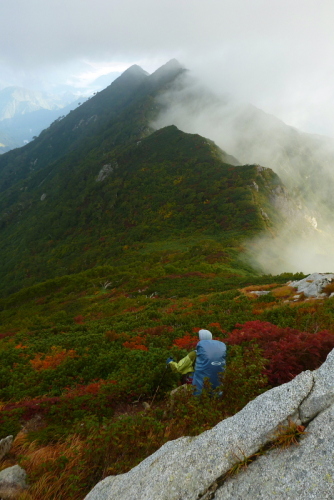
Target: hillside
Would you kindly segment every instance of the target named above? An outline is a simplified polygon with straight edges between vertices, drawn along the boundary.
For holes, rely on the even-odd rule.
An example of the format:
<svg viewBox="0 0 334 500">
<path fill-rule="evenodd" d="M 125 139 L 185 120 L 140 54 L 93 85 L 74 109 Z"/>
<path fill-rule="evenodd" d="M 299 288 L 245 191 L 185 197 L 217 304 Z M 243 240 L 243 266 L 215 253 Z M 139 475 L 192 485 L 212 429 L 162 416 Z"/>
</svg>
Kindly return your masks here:
<svg viewBox="0 0 334 500">
<path fill-rule="evenodd" d="M 257 164 L 240 165 L 240 161 L 220 148 L 209 138 L 181 131 L 173 124 L 154 131 L 151 124 L 161 111 L 159 99 L 185 70 L 174 60 L 150 75 L 137 66 L 131 67 L 112 84 L 47 129 L 26 146 L 0 156 L 0 438 L 15 435 L 13 446 L 0 460 L 0 472 L 18 463 L 28 472 L 29 489 L 21 493 L 18 500 L 80 500 L 105 476 L 125 473 L 167 442 L 185 435 L 196 436 L 242 409 L 247 403 L 269 389 L 290 381 L 301 371 L 318 368 L 334 345 L 333 284 L 329 276 L 323 278 L 323 293 L 311 299 L 291 281 L 305 277 L 301 274 L 264 275 L 245 258 L 245 247 L 250 238 L 263 234 L 274 241 L 278 228 L 292 219 L 299 221 L 300 231 L 315 231 L 306 214 L 272 170 Z M 212 398 L 208 391 L 195 398 L 189 393 L 180 393 L 171 405 L 168 392 L 179 385 L 179 377 L 166 369 L 166 357 L 173 356 L 177 361 L 196 346 L 199 328 L 207 328 L 228 346 L 228 361 L 224 379 L 223 397 Z M 253 243 L 253 251 L 260 252 L 259 244 Z"/>
<path fill-rule="evenodd" d="M 139 244 L 144 248 L 149 242 L 183 238 L 190 236 L 202 239 L 207 235 L 221 236 L 227 246 L 231 246 L 231 238 L 244 238 L 273 224 L 277 216 L 270 198 L 273 190 L 280 185 L 279 179 L 269 170 L 259 170 L 254 166 L 235 167 L 223 162 L 224 154 L 203 137 L 182 133 L 174 127 L 168 127 L 155 133 L 118 155 L 105 155 L 102 161 L 97 162 L 95 154 L 79 164 L 71 163 L 71 176 L 67 174 L 69 167 L 68 161 L 56 165 L 48 172 L 37 173 L 8 196 L 2 196 L 1 242 L 0 246 L 2 287 L 13 290 L 23 284 L 27 285 L 63 274 L 70 274 L 98 265 L 111 264 L 123 259 L 124 246 L 129 253 Z M 267 220 L 263 216 L 261 210 L 269 214 Z M 258 190 L 251 187 L 255 181 Z"/>
<path fill-rule="evenodd" d="M 85 500 L 126 500 L 130 498 L 164 500 L 176 500 L 181 498 L 185 500 L 230 500 L 241 499 L 246 500 L 281 499 L 308 500 L 312 498 L 332 498 L 332 483 L 328 480 L 331 476 L 333 451 L 333 384 L 334 350 L 318 370 L 304 372 L 288 383 L 260 395 L 234 416 L 219 423 L 212 429 L 196 437 L 185 437 L 166 444 L 126 474 L 104 478 L 85 498 Z"/>
<path fill-rule="evenodd" d="M 164 91 L 169 82 L 184 71 L 176 62 L 172 61 L 149 76 L 138 67 L 132 67 L 108 87 L 46 130 L 32 143 L 18 150 L 10 152 L 0 158 L 0 234 L 0 271 L 2 295 L 53 277 L 75 273 L 98 265 L 121 264 L 137 252 L 138 245 L 144 248 L 148 243 L 187 238 L 191 235 L 194 241 L 204 239 L 209 235 L 224 241 L 222 247 L 236 247 L 243 240 L 262 230 L 272 230 L 282 218 L 275 204 L 277 190 L 283 193 L 284 189 L 278 177 L 269 170 L 252 166 L 240 166 L 237 160 L 215 146 L 213 142 L 195 134 L 186 134 L 171 126 L 149 135 L 149 121 L 157 110 L 152 104 L 155 96 Z"/>
<path fill-rule="evenodd" d="M 0 301 L 0 400 L 0 436 L 16 435 L 13 448 L 0 463 L 2 469 L 19 462 L 27 471 L 30 484 L 29 499 L 40 500 L 47 494 L 51 500 L 80 499 L 104 476 L 125 473 L 168 441 L 186 435 L 197 435 L 237 412 L 249 401 L 269 388 L 290 380 L 302 370 L 317 368 L 334 345 L 333 326 L 333 299 L 307 300 L 301 295 L 295 300 L 296 291 L 284 284 L 291 276 L 254 276 L 240 267 L 230 268 L 231 253 L 222 253 L 221 247 L 207 241 L 178 255 L 168 248 L 160 249 L 159 259 L 140 258 L 122 267 L 99 267 L 74 275 L 57 278 L 21 291 Z M 186 394 L 177 398 L 174 407 L 169 409 L 168 391 L 178 385 L 178 377 L 165 371 L 165 359 L 171 355 L 178 360 L 196 345 L 197 330 L 205 325 L 216 337 L 229 345 L 228 363 L 224 381 L 224 398 L 214 401 L 205 394 L 199 399 Z M 157 392 L 155 403 L 148 411 L 143 409 L 142 402 L 150 403 Z M 257 296 L 258 290 L 267 292 Z"/>
</svg>

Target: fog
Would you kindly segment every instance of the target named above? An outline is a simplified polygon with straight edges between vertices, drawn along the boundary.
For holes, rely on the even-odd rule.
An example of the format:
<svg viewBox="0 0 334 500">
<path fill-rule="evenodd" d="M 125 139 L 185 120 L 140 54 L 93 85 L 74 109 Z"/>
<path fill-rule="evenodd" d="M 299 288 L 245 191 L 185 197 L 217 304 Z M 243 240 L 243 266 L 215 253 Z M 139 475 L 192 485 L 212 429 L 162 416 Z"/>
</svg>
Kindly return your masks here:
<svg viewBox="0 0 334 500">
<path fill-rule="evenodd" d="M 282 225 L 272 234 L 263 236 L 247 243 L 248 257 L 256 267 L 267 273 L 330 271 L 334 270 L 334 226 L 332 220 L 334 180 L 334 140 L 319 136 L 303 133 L 248 103 L 238 101 L 235 96 L 225 93 L 217 94 L 190 72 L 185 72 L 170 89 L 157 99 L 162 110 L 152 125 L 156 129 L 173 124 L 187 133 L 197 133 L 214 141 L 221 149 L 237 158 L 241 164 L 257 164 L 270 168 L 279 175 L 286 189 L 285 195 L 278 197 L 273 193 L 272 200 L 276 210 L 281 213 Z"/>
<path fill-rule="evenodd" d="M 224 91 L 279 117 L 287 123 L 306 131 L 334 136 L 334 69 L 332 63 L 334 56 L 334 32 L 332 22 L 334 15 L 334 3 L 330 0 L 205 0 L 143 0 L 139 2 L 135 0 L 48 0 L 3 0 L 1 7 L 0 28 L 0 86 L 17 85 L 37 89 L 51 90 L 48 87 L 74 83 L 77 88 L 90 84 L 95 78 L 108 73 L 123 71 L 132 64 L 137 63 L 150 73 L 171 58 L 176 58 L 197 74 L 217 92 Z"/>
<path fill-rule="evenodd" d="M 253 240 L 246 243 L 247 251 L 245 255 L 245 259 L 259 270 L 266 273 L 273 274 L 278 274 L 286 272 L 302 272 L 306 274 L 310 274 L 314 272 L 333 272 L 334 268 L 334 258 L 333 253 L 334 241 L 333 234 L 318 232 L 308 236 L 300 237 L 295 234 L 295 228 L 288 224 L 278 232 L 275 238 L 268 236 L 261 236 Z"/>
</svg>

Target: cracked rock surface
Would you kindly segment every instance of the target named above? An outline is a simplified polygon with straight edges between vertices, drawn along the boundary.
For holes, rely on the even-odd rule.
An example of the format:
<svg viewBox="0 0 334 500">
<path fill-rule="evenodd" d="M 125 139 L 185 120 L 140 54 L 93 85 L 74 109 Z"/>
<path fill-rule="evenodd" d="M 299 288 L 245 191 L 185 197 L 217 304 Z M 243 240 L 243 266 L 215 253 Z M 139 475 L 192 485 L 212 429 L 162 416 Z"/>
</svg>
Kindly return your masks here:
<svg viewBox="0 0 334 500">
<path fill-rule="evenodd" d="M 299 445 L 295 445 L 284 450 L 277 450 L 271 451 L 259 458 L 246 469 L 234 477 L 227 480 L 215 494 L 214 500 L 269 500 L 273 499 L 286 500 L 325 500 L 334 498 L 334 406 L 332 405 L 316 417 L 307 428 L 307 432 L 301 440 Z"/>
<path fill-rule="evenodd" d="M 315 417 L 320 412 L 334 404 L 334 349 L 328 355 L 325 363 L 317 370 L 313 371 L 314 386 L 310 394 L 300 406 L 300 417 L 304 424 L 306 423 Z"/>
</svg>

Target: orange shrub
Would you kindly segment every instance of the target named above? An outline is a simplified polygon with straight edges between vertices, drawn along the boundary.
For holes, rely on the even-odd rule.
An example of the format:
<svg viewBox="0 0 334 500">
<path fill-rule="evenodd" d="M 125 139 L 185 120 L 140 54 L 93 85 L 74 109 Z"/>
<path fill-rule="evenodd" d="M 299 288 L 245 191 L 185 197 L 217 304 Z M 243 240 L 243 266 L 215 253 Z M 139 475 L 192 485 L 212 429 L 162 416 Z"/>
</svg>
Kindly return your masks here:
<svg viewBox="0 0 334 500">
<path fill-rule="evenodd" d="M 15 348 L 16 349 L 27 349 L 28 347 L 20 343 L 16 345 Z"/>
<path fill-rule="evenodd" d="M 59 347 L 53 346 L 51 349 L 51 354 L 47 355 L 39 353 L 36 354 L 34 358 L 30 360 L 30 362 L 33 368 L 38 371 L 42 371 L 48 369 L 53 369 L 60 365 L 64 360 L 77 357 L 76 351 L 72 349 L 70 350 L 63 349 Z"/>
<path fill-rule="evenodd" d="M 136 350 L 148 351 L 148 349 L 144 344 L 144 343 L 146 340 L 146 336 L 140 337 L 142 336 L 139 336 L 135 337 L 129 341 L 124 342 L 123 345 L 124 347 L 129 349 Z"/>
<path fill-rule="evenodd" d="M 119 334 L 114 330 L 110 330 L 106 332 L 105 331 L 105 336 L 107 340 L 112 342 L 118 340 L 123 336 Z"/>
<path fill-rule="evenodd" d="M 272 291 L 273 296 L 279 298 L 287 298 L 296 293 L 296 292 L 292 287 L 288 286 L 282 286 Z"/>
</svg>

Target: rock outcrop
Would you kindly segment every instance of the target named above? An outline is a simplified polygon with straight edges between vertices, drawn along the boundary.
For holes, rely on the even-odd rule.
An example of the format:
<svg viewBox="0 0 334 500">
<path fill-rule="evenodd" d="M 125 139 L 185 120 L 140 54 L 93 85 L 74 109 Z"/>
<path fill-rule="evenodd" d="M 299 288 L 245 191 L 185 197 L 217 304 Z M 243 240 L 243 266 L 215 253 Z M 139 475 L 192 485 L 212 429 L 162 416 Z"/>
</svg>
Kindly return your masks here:
<svg viewBox="0 0 334 500">
<path fill-rule="evenodd" d="M 266 392 L 252 401 L 236 415 L 221 422 L 212 429 L 196 437 L 186 437 L 169 442 L 126 474 L 108 477 L 102 481 L 86 496 L 86 500 L 201 500 L 217 499 L 250 500 L 259 499 L 302 500 L 334 498 L 333 488 L 334 420 L 334 349 L 328 356 L 326 362 L 317 370 L 303 372 L 290 382 Z M 308 426 L 300 444 L 281 452 L 272 449 L 257 459 L 244 471 L 234 477 L 224 480 L 226 472 L 235 464 L 255 453 L 272 440 L 279 426 L 291 421 Z"/>
<path fill-rule="evenodd" d="M 262 456 L 250 465 L 241 473 L 225 482 L 221 488 L 216 492 L 215 500 L 268 500 L 272 499 L 287 500 L 325 500 L 334 498 L 334 480 L 333 476 L 334 448 L 333 426 L 334 416 L 334 407 L 331 406 L 310 423 L 307 429 L 307 433 L 300 445 L 283 450 L 275 450 Z"/>
<path fill-rule="evenodd" d="M 0 472 L 0 498 L 3 500 L 13 500 L 19 496 L 27 487 L 26 480 L 26 472 L 18 465 L 16 465 L 5 469 Z"/>
<path fill-rule="evenodd" d="M 307 297 L 311 297 L 322 298 L 327 296 L 327 294 L 323 292 L 324 288 L 331 283 L 334 279 L 334 274 L 328 273 L 314 273 L 299 281 L 290 282 L 289 286 L 297 288 L 298 293 L 303 293 Z"/>
<path fill-rule="evenodd" d="M 0 440 L 0 460 L 10 451 L 13 441 L 13 436 L 11 435 L 9 436 L 7 436 L 7 437 Z"/>
</svg>

